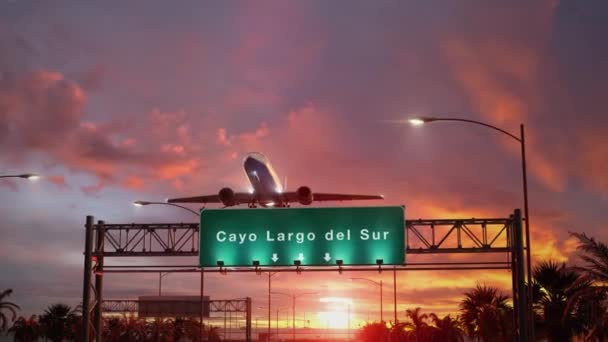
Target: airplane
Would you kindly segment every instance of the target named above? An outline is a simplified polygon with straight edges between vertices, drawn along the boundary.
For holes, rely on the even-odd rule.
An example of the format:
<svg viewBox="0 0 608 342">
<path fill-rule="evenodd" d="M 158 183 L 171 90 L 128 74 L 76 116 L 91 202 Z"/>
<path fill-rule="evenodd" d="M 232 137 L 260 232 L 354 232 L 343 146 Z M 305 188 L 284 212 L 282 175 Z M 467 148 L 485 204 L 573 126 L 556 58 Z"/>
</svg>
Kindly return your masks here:
<svg viewBox="0 0 608 342">
<path fill-rule="evenodd" d="M 247 204 L 250 208 L 254 208 L 258 205 L 265 207 L 289 207 L 291 203 L 297 202 L 303 205 L 309 205 L 316 201 L 339 201 L 362 200 L 370 200 L 383 199 L 384 197 L 380 195 L 360 195 L 325 193 L 314 193 L 309 186 L 301 186 L 295 191 L 285 191 L 278 178 L 268 159 L 261 153 L 254 152 L 248 153 L 243 162 L 243 167 L 246 175 L 252 187 L 249 192 L 235 192 L 231 188 L 227 187 L 222 188 L 218 194 L 190 197 L 168 199 L 166 203 L 222 203 L 225 207 L 229 207 L 243 204 Z"/>
</svg>

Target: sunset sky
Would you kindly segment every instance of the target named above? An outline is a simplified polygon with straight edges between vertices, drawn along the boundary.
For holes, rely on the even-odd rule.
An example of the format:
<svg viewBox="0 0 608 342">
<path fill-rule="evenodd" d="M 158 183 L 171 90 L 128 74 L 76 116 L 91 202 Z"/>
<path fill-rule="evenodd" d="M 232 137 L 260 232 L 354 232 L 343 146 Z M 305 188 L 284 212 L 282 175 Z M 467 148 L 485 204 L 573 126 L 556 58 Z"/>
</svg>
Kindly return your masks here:
<svg viewBox="0 0 608 342">
<path fill-rule="evenodd" d="M 436 123 L 422 127 L 386 122 L 418 115 L 453 116 L 483 121 L 517 134 L 520 122 L 526 125 L 528 157 L 529 193 L 534 260 L 547 259 L 576 262 L 574 241 L 567 232 L 584 232 L 608 242 L 608 96 L 608 3 L 604 1 L 357 1 L 284 1 L 236 2 L 100 1 L 96 2 L 4 0 L 0 2 L 0 174 L 32 172 L 45 176 L 35 183 L 20 179 L 0 181 L 0 289 L 13 288 L 10 300 L 20 305 L 24 315 L 37 313 L 50 304 L 62 301 L 75 306 L 81 299 L 85 215 L 93 215 L 110 223 L 197 221 L 191 213 L 167 206 L 132 207 L 131 201 L 217 193 L 224 185 L 243 192 L 248 184 L 242 170 L 242 157 L 249 151 L 266 153 L 280 177 L 287 176 L 290 189 L 308 185 L 313 191 L 385 194 L 384 205 L 406 205 L 406 218 L 506 217 L 516 208 L 523 208 L 519 144 L 494 131 L 462 123 Z M 456 312 L 462 293 L 479 282 L 511 290 L 508 271 L 479 272 L 399 272 L 398 292 L 399 312 L 418 306 L 440 313 Z M 282 274 L 272 279 L 276 291 L 319 291 L 321 296 L 354 297 L 358 317 L 378 316 L 376 287 L 347 280 L 350 276 L 385 280 L 385 316 L 392 316 L 392 273 L 339 274 Z M 254 275 L 209 275 L 205 287 L 211 298 L 254 297 L 254 307 L 265 305 L 267 278 Z M 106 276 L 105 296 L 112 299 L 157 294 L 158 274 Z M 171 274 L 162 280 L 165 294 L 198 294 L 198 275 Z M 323 307 L 314 296 L 301 299 L 302 311 L 319 312 Z M 287 305 L 289 299 L 277 296 L 278 305 Z"/>
</svg>

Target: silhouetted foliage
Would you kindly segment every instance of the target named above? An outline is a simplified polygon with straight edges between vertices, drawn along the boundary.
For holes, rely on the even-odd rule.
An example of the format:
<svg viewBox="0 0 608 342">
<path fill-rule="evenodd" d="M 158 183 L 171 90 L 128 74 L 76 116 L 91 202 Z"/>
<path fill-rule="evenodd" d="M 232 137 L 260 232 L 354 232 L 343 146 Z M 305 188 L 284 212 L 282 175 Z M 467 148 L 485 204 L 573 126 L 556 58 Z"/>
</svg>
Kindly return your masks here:
<svg viewBox="0 0 608 342">
<path fill-rule="evenodd" d="M 14 291 L 11 289 L 7 289 L 0 293 L 0 332 L 6 330 L 9 321 L 13 321 L 16 319 L 17 315 L 16 311 L 20 309 L 19 306 L 11 302 L 5 301 L 5 299 Z M 5 312 L 9 312 L 11 314 L 10 319 Z"/>
<path fill-rule="evenodd" d="M 574 296 L 569 305 L 578 306 L 579 314 L 586 315 L 583 319 L 586 322 L 585 327 L 585 340 L 591 340 L 604 341 L 608 340 L 608 245 L 588 236 L 584 233 L 571 233 L 572 236 L 576 237 L 579 241 L 577 248 L 579 252 L 579 257 L 585 262 L 584 266 L 575 268 L 582 273 L 580 281 L 588 283 L 588 287 L 578 291 Z"/>
<path fill-rule="evenodd" d="M 48 307 L 40 318 L 40 323 L 42 330 L 44 336 L 54 342 L 60 342 L 64 339 L 73 340 L 78 332 L 78 325 L 79 317 L 75 314 L 70 306 L 63 304 L 55 304 Z"/>
<path fill-rule="evenodd" d="M 460 304 L 460 308 L 462 312 L 462 320 L 468 336 L 472 338 L 477 338 L 484 342 L 489 341 L 508 341 L 512 340 L 512 309 L 507 303 L 508 297 L 504 295 L 496 288 L 483 285 L 477 285 L 475 289 L 465 293 L 465 297 Z"/>
<path fill-rule="evenodd" d="M 389 330 L 385 322 L 373 322 L 367 324 L 361 328 L 357 335 L 361 341 L 387 341 L 389 334 Z"/>
<path fill-rule="evenodd" d="M 445 316 L 441 319 L 433 313 L 428 315 L 430 316 L 436 328 L 433 333 L 433 341 L 458 342 L 463 342 L 465 333 L 459 315 L 453 320 L 450 315 Z"/>
<path fill-rule="evenodd" d="M 581 305 L 568 305 L 574 299 L 576 294 L 589 286 L 588 282 L 580 281 L 579 273 L 575 269 L 566 267 L 565 263 L 560 263 L 553 261 L 542 261 L 534 268 L 533 275 L 535 288 L 533 302 L 535 310 L 539 315 L 541 319 L 536 329 L 539 337 L 545 337 L 550 342 L 570 341 L 575 336 L 582 334 L 585 329 L 585 318 L 581 311 Z"/>
<path fill-rule="evenodd" d="M 36 315 L 32 315 L 28 320 L 24 317 L 20 317 L 14 322 L 12 327 L 7 331 L 13 334 L 13 342 L 32 342 L 37 341 L 41 334 L 40 327 L 38 323 L 38 319 Z"/>
</svg>

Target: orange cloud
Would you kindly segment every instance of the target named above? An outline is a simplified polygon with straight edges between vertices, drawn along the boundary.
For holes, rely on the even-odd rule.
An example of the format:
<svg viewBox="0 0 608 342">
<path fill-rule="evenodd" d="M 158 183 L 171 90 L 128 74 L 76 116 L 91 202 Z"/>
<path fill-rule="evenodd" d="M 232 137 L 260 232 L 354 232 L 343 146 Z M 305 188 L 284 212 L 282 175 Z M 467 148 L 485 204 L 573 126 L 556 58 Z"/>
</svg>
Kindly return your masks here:
<svg viewBox="0 0 608 342">
<path fill-rule="evenodd" d="M 140 177 L 134 176 L 129 176 L 128 178 L 124 180 L 122 184 L 123 184 L 124 187 L 137 190 L 143 188 L 144 184 L 144 182 Z"/>
<path fill-rule="evenodd" d="M 45 179 L 61 188 L 67 188 L 68 186 L 65 180 L 64 176 L 60 175 L 52 175 L 44 177 Z"/>
</svg>

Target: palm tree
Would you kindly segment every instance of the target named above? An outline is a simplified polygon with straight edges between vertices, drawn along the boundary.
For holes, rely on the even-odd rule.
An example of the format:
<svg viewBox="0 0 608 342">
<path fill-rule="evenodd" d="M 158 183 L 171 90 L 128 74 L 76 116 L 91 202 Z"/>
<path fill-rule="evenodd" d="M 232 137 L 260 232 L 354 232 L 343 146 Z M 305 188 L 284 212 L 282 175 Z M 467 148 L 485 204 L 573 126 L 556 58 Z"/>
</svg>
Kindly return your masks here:
<svg viewBox="0 0 608 342">
<path fill-rule="evenodd" d="M 579 240 L 579 244 L 576 249 L 581 252 L 578 256 L 585 262 L 585 266 L 575 268 L 583 273 L 581 281 L 590 283 L 587 289 L 579 292 L 576 297 L 586 304 L 588 311 L 587 329 L 589 330 L 589 334 L 586 338 L 595 338 L 599 341 L 608 340 L 608 271 L 608 245 L 598 241 L 584 233 L 570 233 Z"/>
<path fill-rule="evenodd" d="M 460 304 L 460 309 L 462 312 L 462 320 L 468 336 L 472 338 L 478 338 L 482 341 L 504 341 L 511 340 L 512 309 L 507 303 L 508 297 L 504 295 L 496 288 L 478 284 L 475 289 L 465 293 L 465 297 Z"/>
<path fill-rule="evenodd" d="M 220 342 L 221 340 L 219 333 L 219 327 L 209 327 L 206 333 L 206 341 L 211 342 Z"/>
<path fill-rule="evenodd" d="M 123 328 L 124 330 L 121 336 L 120 341 L 144 341 L 146 333 L 145 328 L 145 321 L 142 319 L 137 319 L 132 316 L 128 316 L 130 317 L 124 319 L 123 324 Z"/>
<path fill-rule="evenodd" d="M 577 294 L 589 286 L 588 282 L 580 281 L 579 274 L 575 269 L 566 267 L 565 263 L 560 263 L 553 261 L 542 261 L 535 268 L 533 272 L 534 284 L 536 288 L 534 302 L 535 310 L 540 314 L 541 320 L 541 325 L 538 330 L 540 336 L 544 335 L 550 342 L 570 341 L 573 336 L 579 335 L 584 332 L 585 328 L 584 316 L 580 314 L 578 309 L 583 307 L 579 305 L 569 305 Z"/>
<path fill-rule="evenodd" d="M 593 238 L 589 237 L 585 234 L 571 233 L 571 235 L 579 239 L 579 243 L 577 250 L 584 252 L 578 256 L 587 264 L 584 266 L 578 268 L 586 273 L 587 277 L 593 281 L 598 285 L 606 289 L 608 285 L 608 245 L 597 241 Z"/>
<path fill-rule="evenodd" d="M 358 340 L 366 342 L 387 341 L 389 335 L 389 331 L 384 322 L 372 322 L 368 323 L 359 330 L 358 335 Z"/>
<path fill-rule="evenodd" d="M 13 325 L 8 331 L 8 332 L 13 334 L 13 342 L 30 342 L 37 341 L 40 335 L 40 329 L 36 315 L 32 315 L 28 320 L 24 317 L 20 317 L 15 321 Z"/>
<path fill-rule="evenodd" d="M 144 322 L 145 330 L 145 336 L 147 341 L 170 341 L 172 336 L 172 331 L 171 322 L 167 323 L 167 322 L 160 318 L 156 318 L 155 320 L 148 322 Z"/>
<path fill-rule="evenodd" d="M 64 339 L 69 339 L 74 337 L 73 325 L 76 320 L 76 317 L 70 306 L 63 304 L 55 304 L 48 307 L 40 318 L 40 323 L 42 327 L 44 335 L 53 342 L 60 342 Z"/>
<path fill-rule="evenodd" d="M 433 313 L 428 316 L 430 316 L 432 320 L 436 327 L 434 330 L 432 340 L 440 342 L 440 341 L 451 342 L 463 342 L 465 333 L 462 326 L 458 315 L 455 319 L 452 319 L 450 315 L 445 316 L 441 319 Z"/>
<path fill-rule="evenodd" d="M 411 340 L 420 342 L 426 340 L 424 339 L 430 335 L 430 328 L 426 321 L 428 318 L 428 314 L 421 314 L 421 309 L 422 308 L 418 307 L 412 310 L 407 308 L 406 312 L 406 316 L 412 321 L 404 324 L 406 330 L 410 331 Z"/>
<path fill-rule="evenodd" d="M 4 301 L 4 299 L 10 295 L 13 291 L 12 289 L 8 289 L 0 293 L 0 332 L 6 330 L 9 319 L 3 311 L 9 311 L 12 315 L 10 322 L 15 321 L 17 315 L 16 310 L 20 310 L 20 307 L 12 302 Z"/>
</svg>

